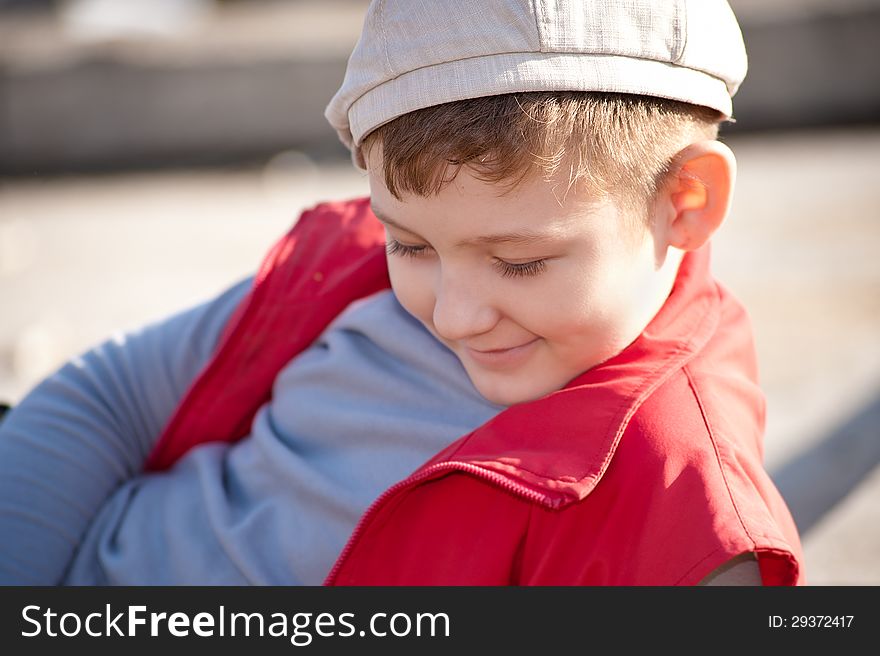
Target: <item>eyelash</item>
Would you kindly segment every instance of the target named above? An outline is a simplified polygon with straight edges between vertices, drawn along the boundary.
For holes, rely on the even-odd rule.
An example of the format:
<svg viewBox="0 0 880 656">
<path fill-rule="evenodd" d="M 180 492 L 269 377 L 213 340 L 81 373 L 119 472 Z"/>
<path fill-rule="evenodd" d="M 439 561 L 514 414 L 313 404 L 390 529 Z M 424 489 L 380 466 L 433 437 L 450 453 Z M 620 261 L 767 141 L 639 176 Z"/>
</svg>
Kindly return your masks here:
<svg viewBox="0 0 880 656">
<path fill-rule="evenodd" d="M 493 265 L 503 277 L 525 277 L 536 276 L 545 271 L 546 267 L 546 258 L 520 264 L 512 264 L 502 260 L 496 259 Z M 419 257 L 429 247 L 425 246 L 410 246 L 402 244 L 396 240 L 391 240 L 386 245 L 386 251 L 388 255 L 395 255 L 405 257 Z"/>
</svg>

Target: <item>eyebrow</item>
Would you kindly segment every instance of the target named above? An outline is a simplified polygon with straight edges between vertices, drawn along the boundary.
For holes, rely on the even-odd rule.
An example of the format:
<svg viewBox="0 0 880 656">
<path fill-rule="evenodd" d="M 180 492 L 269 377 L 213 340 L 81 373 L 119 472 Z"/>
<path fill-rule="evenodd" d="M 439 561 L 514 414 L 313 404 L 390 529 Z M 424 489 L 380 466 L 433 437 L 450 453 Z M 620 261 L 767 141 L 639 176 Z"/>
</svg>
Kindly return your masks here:
<svg viewBox="0 0 880 656">
<path fill-rule="evenodd" d="M 525 230 L 518 230 L 508 233 L 484 235 L 470 239 L 460 241 L 454 245 L 460 247 L 476 245 L 491 245 L 506 244 L 510 245 L 539 244 L 554 242 L 559 239 L 555 235 Z M 374 215 L 384 224 L 393 228 L 418 236 L 415 232 L 389 218 L 372 206 L 371 207 Z"/>
</svg>

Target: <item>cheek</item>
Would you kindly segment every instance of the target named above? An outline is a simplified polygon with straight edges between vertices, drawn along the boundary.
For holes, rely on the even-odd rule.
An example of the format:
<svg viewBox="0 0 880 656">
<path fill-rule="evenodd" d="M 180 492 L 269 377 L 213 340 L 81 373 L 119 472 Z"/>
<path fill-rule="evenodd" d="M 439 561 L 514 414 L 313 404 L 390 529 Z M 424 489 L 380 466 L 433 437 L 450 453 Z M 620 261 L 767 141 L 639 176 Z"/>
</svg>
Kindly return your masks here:
<svg viewBox="0 0 880 656">
<path fill-rule="evenodd" d="M 597 268 L 589 272 L 581 289 L 580 295 L 582 305 L 579 313 L 582 323 L 582 335 L 592 341 L 591 347 L 600 360 L 623 348 L 632 338 L 633 315 L 639 309 L 634 297 L 640 294 L 644 284 L 636 262 L 623 261 L 611 263 L 604 267 Z"/>
<path fill-rule="evenodd" d="M 617 317 L 619 300 L 617 291 L 604 270 L 586 266 L 575 266 L 563 276 L 564 283 L 542 295 L 539 307 L 535 307 L 534 315 L 538 317 L 544 326 L 547 337 L 577 349 L 582 349 L 584 340 L 602 340 L 606 332 L 613 327 Z"/>
<path fill-rule="evenodd" d="M 427 326 L 432 326 L 432 320 L 434 308 L 434 297 L 428 267 L 393 256 L 388 256 L 388 266 L 390 281 L 396 297 L 404 309 Z"/>
</svg>

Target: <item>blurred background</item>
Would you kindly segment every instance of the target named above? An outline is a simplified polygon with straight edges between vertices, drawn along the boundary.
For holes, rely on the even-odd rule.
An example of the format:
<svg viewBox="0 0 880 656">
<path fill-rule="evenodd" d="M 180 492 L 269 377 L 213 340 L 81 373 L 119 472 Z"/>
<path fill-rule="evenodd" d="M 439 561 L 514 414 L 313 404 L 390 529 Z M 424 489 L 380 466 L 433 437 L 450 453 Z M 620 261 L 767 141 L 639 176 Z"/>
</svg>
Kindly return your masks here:
<svg viewBox="0 0 880 656">
<path fill-rule="evenodd" d="M 291 225 L 300 210 L 319 201 L 367 194 L 368 186 L 323 118 L 323 109 L 340 83 L 367 5 L 363 0 L 0 0 L 0 401 L 17 402 L 38 381 L 70 357 L 108 337 L 206 300 L 255 270 L 269 245 Z M 880 585 L 880 0 L 730 0 L 742 24 L 751 71 L 735 100 L 736 120 L 722 135 L 738 156 L 740 168 L 734 210 L 713 245 L 716 275 L 746 303 L 754 322 L 768 410 L 765 462 L 796 517 L 806 550 L 809 583 Z"/>
</svg>

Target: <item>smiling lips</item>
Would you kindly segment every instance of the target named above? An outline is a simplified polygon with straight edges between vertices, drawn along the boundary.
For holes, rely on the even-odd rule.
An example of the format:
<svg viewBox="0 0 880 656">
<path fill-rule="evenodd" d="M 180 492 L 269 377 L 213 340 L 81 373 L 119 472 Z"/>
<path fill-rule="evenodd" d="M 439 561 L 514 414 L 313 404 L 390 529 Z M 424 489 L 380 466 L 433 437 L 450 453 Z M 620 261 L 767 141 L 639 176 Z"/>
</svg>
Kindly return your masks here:
<svg viewBox="0 0 880 656">
<path fill-rule="evenodd" d="M 509 367 L 519 363 L 529 355 L 540 338 L 536 338 L 526 343 L 515 347 L 503 349 L 497 349 L 485 351 L 478 350 L 471 347 L 466 347 L 466 351 L 471 359 L 483 366 L 491 368 L 498 368 Z"/>
</svg>

